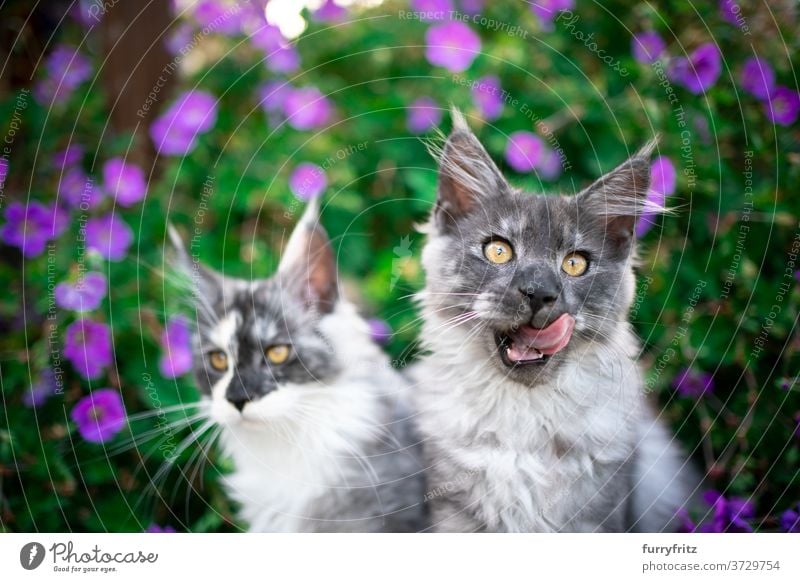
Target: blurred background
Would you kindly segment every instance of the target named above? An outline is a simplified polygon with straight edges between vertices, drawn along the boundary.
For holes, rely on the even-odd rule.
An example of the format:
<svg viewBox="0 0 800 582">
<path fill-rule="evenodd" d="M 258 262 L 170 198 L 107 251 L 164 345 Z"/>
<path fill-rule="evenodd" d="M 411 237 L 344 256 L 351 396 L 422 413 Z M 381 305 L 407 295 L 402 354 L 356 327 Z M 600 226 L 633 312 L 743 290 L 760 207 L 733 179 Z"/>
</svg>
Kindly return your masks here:
<svg viewBox="0 0 800 582">
<path fill-rule="evenodd" d="M 800 527 L 800 397 L 797 337 L 800 149 L 798 77 L 798 5 L 795 1 L 645 2 L 554 0 L 491 2 L 480 0 L 149 0 L 58 0 L 34 4 L 13 0 L 0 3 L 0 300 L 0 531 L 237 531 L 242 527 L 218 482 L 230 466 L 216 451 L 206 426 L 184 405 L 199 400 L 191 379 L 190 316 L 182 315 L 181 293 L 170 284 L 164 249 L 167 220 L 175 224 L 195 255 L 224 274 L 252 279 L 273 273 L 283 242 L 307 200 L 322 195 L 322 220 L 332 238 L 344 282 L 398 368 L 412 363 L 418 354 L 419 319 L 411 295 L 423 285 L 419 259 L 424 240 L 414 227 L 425 220 L 435 196 L 436 170 L 425 143 L 449 128 L 448 108 L 457 105 L 512 183 L 529 191 L 572 194 L 622 161 L 657 133 L 662 136 L 652 169 L 651 199 L 676 209 L 674 216 L 641 218 L 639 284 L 631 318 L 642 340 L 646 386 L 697 465 L 708 472 L 705 531 L 797 531 Z M 700 515 L 685 514 L 685 529 L 692 532 Z"/>
</svg>

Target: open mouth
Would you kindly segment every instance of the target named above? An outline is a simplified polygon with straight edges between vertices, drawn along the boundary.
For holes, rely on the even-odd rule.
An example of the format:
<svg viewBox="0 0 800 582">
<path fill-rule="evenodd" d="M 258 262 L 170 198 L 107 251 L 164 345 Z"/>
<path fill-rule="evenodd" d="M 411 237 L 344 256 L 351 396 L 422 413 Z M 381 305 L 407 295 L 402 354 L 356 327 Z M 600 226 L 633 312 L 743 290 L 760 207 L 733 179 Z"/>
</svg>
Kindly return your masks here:
<svg viewBox="0 0 800 582">
<path fill-rule="evenodd" d="M 569 343 L 576 320 L 570 314 L 563 314 L 545 328 L 535 328 L 529 325 L 523 325 L 510 331 L 497 333 L 495 337 L 502 360 L 508 367 L 547 363 L 550 357 L 563 349 Z"/>
</svg>

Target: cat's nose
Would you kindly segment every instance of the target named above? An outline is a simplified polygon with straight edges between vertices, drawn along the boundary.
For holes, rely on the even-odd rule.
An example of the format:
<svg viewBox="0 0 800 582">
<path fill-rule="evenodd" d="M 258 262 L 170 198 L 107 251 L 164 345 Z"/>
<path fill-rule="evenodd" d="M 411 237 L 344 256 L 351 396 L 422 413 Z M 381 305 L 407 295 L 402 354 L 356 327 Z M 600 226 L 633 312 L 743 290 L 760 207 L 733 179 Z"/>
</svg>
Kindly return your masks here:
<svg viewBox="0 0 800 582">
<path fill-rule="evenodd" d="M 518 287 L 520 292 L 528 302 L 534 314 L 543 308 L 554 304 L 558 299 L 562 290 L 562 286 L 560 280 L 552 273 L 539 271 L 532 277 L 526 277 Z"/>
<path fill-rule="evenodd" d="M 271 381 L 266 381 L 260 373 L 246 370 L 243 370 L 233 378 L 225 393 L 225 399 L 241 413 L 247 403 L 258 400 L 276 389 L 277 385 Z"/>
<path fill-rule="evenodd" d="M 252 391 L 248 390 L 247 385 L 253 385 L 252 380 L 248 377 L 242 377 L 237 374 L 232 380 L 225 393 L 225 399 L 241 413 L 246 404 L 252 400 L 255 396 Z"/>
<path fill-rule="evenodd" d="M 245 398 L 228 398 L 228 401 L 240 412 L 242 411 L 245 405 L 249 400 Z"/>
</svg>

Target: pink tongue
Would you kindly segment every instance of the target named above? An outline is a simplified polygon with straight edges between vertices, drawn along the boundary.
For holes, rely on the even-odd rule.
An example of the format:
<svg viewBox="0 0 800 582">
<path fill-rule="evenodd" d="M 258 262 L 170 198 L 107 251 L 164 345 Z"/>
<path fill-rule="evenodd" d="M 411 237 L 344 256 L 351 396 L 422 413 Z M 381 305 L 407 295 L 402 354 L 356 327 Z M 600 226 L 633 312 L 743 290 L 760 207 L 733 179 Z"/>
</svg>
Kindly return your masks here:
<svg viewBox="0 0 800 582">
<path fill-rule="evenodd" d="M 522 326 L 514 333 L 508 335 L 511 342 L 507 349 L 506 355 L 511 362 L 541 359 L 543 355 L 552 355 L 564 348 L 569 343 L 575 322 L 574 318 L 568 314 L 563 314 L 548 326 L 540 329 L 529 326 Z"/>
</svg>

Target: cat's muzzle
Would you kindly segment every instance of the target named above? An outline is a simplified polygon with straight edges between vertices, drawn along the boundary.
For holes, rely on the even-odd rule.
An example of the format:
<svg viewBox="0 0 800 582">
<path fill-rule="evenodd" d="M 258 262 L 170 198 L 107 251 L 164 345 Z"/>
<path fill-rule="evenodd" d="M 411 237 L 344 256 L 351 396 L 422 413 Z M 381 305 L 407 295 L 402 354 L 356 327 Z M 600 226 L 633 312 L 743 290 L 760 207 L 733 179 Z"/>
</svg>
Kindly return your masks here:
<svg viewBox="0 0 800 582">
<path fill-rule="evenodd" d="M 569 314 L 565 313 L 543 328 L 536 328 L 526 324 L 517 326 L 506 332 L 499 332 L 495 334 L 495 339 L 502 361 L 509 367 L 538 364 L 539 365 L 546 363 L 552 356 L 565 348 L 568 344 L 571 338 L 575 323 L 575 319 Z"/>
</svg>

